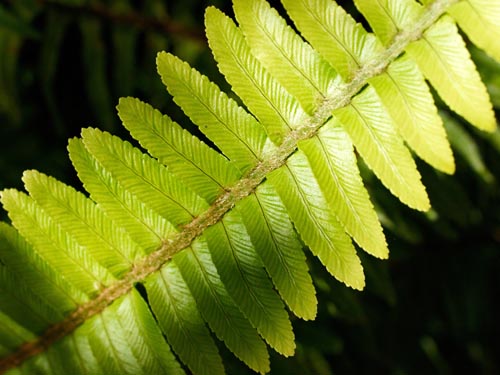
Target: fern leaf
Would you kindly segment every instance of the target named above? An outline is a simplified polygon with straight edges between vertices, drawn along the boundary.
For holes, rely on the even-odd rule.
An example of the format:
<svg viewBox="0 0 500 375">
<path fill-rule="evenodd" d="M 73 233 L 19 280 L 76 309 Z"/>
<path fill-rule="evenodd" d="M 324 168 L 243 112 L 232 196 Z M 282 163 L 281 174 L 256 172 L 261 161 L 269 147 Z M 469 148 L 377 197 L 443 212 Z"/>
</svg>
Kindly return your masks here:
<svg viewBox="0 0 500 375">
<path fill-rule="evenodd" d="M 373 88 L 369 87 L 360 94 L 354 98 L 349 106 L 336 111 L 335 115 L 345 127 L 357 149 L 367 164 L 375 173 L 388 189 L 404 203 L 413 208 L 424 211 L 428 209 L 430 205 L 425 188 L 422 184 L 415 164 L 408 150 L 403 144 L 402 140 L 396 133 L 391 122 Z"/>
<path fill-rule="evenodd" d="M 92 129 L 85 129 L 82 133 L 84 143 L 88 150 L 115 179 L 119 183 L 124 186 L 147 207 L 170 222 L 177 228 L 190 221 L 203 210 L 207 208 L 206 203 L 195 195 L 173 178 L 169 174 L 165 168 L 154 160 L 134 149 L 130 144 L 108 134 Z M 217 334 L 225 338 L 229 348 L 233 350 L 239 357 L 247 358 L 249 354 L 267 358 L 266 350 L 255 336 L 249 342 L 255 350 L 243 350 L 248 348 L 238 348 L 236 341 L 240 341 L 239 347 L 243 344 L 241 333 L 227 337 L 226 333 L 230 331 L 230 326 L 221 327 L 217 326 L 219 319 L 209 314 L 207 321 Z M 261 370 L 263 366 L 259 358 L 248 358 L 250 366 Z M 194 285 L 190 290 L 198 296 L 196 300 L 201 304 L 203 295 Z M 222 310 L 223 315 L 234 315 L 235 310 L 229 311 Z M 183 275 L 193 276 L 181 267 Z M 252 326 L 247 325 L 246 330 L 247 337 Z M 201 305 L 207 310 L 207 302 Z M 239 315 L 235 319 L 243 320 Z M 174 230 L 172 226 L 170 234 Z M 168 232 L 161 235 L 169 235 Z M 205 292 L 210 291 L 205 288 Z M 226 306 L 228 301 L 226 296 Z"/>
<path fill-rule="evenodd" d="M 94 257 L 101 265 L 110 270 L 113 275 L 119 277 L 129 270 L 133 261 L 139 257 L 141 251 L 124 230 L 114 226 L 110 219 L 89 199 L 79 192 L 55 179 L 35 171 L 24 172 L 23 178 L 27 190 L 36 202 L 66 231 Z"/>
<path fill-rule="evenodd" d="M 355 157 L 350 139 L 337 121 L 333 119 L 322 128 L 316 137 L 299 143 L 299 148 L 307 157 L 317 180 L 331 209 L 335 214 L 346 230 L 361 247 L 371 254 L 380 258 L 387 258 L 388 254 L 387 246 L 383 232 L 358 171 Z"/>
<path fill-rule="evenodd" d="M 491 57 L 500 62 L 500 46 L 498 42 L 500 39 L 500 30 L 498 26 L 500 23 L 500 5 L 498 2 L 486 0 L 465 0 L 454 5 L 447 11 L 457 22 L 459 26 L 471 40 L 475 44 L 487 52 Z"/>
<path fill-rule="evenodd" d="M 315 110 L 320 99 L 326 96 L 330 88 L 337 83 L 335 79 L 337 75 L 330 65 L 326 62 L 288 26 L 283 18 L 263 0 L 244 1 L 240 0 L 234 2 L 235 13 L 240 26 L 253 53 L 265 67 L 294 97 L 298 99 L 304 109 L 310 114 Z"/>
<path fill-rule="evenodd" d="M 312 253 L 317 256 L 331 274 L 339 280 L 356 289 L 362 289 L 364 285 L 364 276 L 360 261 L 350 240 L 333 214 L 317 183 L 307 159 L 301 152 L 297 152 L 288 161 L 286 166 L 275 171 L 268 175 L 269 180 L 279 194 L 289 212 L 290 216 L 303 240 L 310 248 Z"/>
<path fill-rule="evenodd" d="M 118 226 L 125 228 L 132 238 L 143 250 L 143 254 L 148 253 L 158 248 L 162 242 L 161 233 L 174 233 L 175 231 L 171 224 L 151 209 L 147 207 L 135 196 L 123 188 L 109 172 L 104 169 L 90 153 L 85 146 L 82 140 L 72 139 L 69 144 L 70 157 L 86 189 L 90 193 L 91 197 Z"/>
<path fill-rule="evenodd" d="M 425 161 L 443 171 L 453 173 L 453 156 L 424 77 L 428 78 L 450 107 L 482 129 L 491 130 L 495 121 L 485 90 L 451 18 L 443 15 L 448 10 L 477 43 L 494 56 L 498 51 L 489 35 L 470 30 L 475 24 L 467 19 L 466 10 L 484 4 L 484 0 L 469 0 L 448 9 L 455 0 L 437 0 L 425 7 L 411 0 L 355 0 L 379 38 L 365 30 L 333 0 L 283 0 L 299 32 L 312 44 L 303 41 L 264 0 L 233 0 L 239 26 L 214 7 L 206 11 L 206 34 L 220 69 L 242 102 L 238 104 L 200 73 L 170 54 L 161 53 L 157 60 L 159 72 L 174 100 L 219 150 L 211 148 L 145 103 L 129 98 L 122 99 L 117 109 L 125 126 L 151 156 L 116 137 L 95 129 L 83 129 L 81 138 L 69 142 L 70 157 L 90 198 L 37 171 L 27 171 L 23 178 L 29 195 L 13 190 L 2 191 L 1 200 L 15 228 L 0 223 L 0 370 L 15 374 L 116 374 L 185 373 L 177 359 L 196 375 L 225 373 L 215 337 L 250 368 L 263 374 L 271 368 L 266 344 L 287 357 L 295 352 L 294 332 L 285 305 L 299 318 L 314 319 L 318 303 L 300 239 L 335 278 L 357 290 L 364 287 L 365 275 L 351 238 L 367 252 L 382 259 L 389 256 L 384 234 L 360 175 L 354 148 L 387 188 L 406 205 L 424 211 L 430 204 L 416 165 L 404 141 Z M 491 15 L 481 9 L 479 18 L 497 33 L 498 8 L 495 4 Z M 450 127 L 451 144 L 460 152 L 468 142 L 460 142 L 461 129 Z"/>
<path fill-rule="evenodd" d="M 241 312 L 228 293 L 213 262 L 205 240 L 200 239 L 194 242 L 191 248 L 176 255 L 175 260 L 184 279 L 189 287 L 203 318 L 214 332 L 234 354 L 255 371 L 262 373 L 269 372 L 269 356 L 265 345 L 255 330 Z"/>
<path fill-rule="evenodd" d="M 3 296 L 10 297 L 10 295 L 6 288 L 2 287 L 2 307 L 7 306 L 7 313 L 0 312 L 0 355 L 4 356 L 10 354 L 8 353 L 26 341 L 30 341 L 34 338 L 34 334 L 29 329 L 25 328 L 24 322 L 18 323 L 9 316 L 16 316 L 9 313 L 9 305 L 4 302 Z M 26 318 L 28 323 L 28 328 L 33 321 L 33 317 L 26 313 L 18 315 L 21 318 Z M 5 271 L 2 266 L 0 269 L 0 280 L 2 281 L 2 285 L 7 278 L 5 276 Z M 11 286 L 7 282 L 5 286 Z"/>
<path fill-rule="evenodd" d="M 327 0 L 283 0 L 282 3 L 299 30 L 311 44 L 337 71 L 345 80 L 350 80 L 356 71 L 375 57 L 381 50 L 381 46 L 373 35 L 366 32 L 361 25 L 356 23 L 348 13 L 333 1 Z"/>
<path fill-rule="evenodd" d="M 133 291 L 117 301 L 102 314 L 91 319 L 88 324 L 93 327 L 89 339 L 90 347 L 101 368 L 101 373 L 125 373 L 146 374 L 145 369 L 149 368 L 159 373 L 171 372 L 179 375 L 184 373 L 181 369 L 164 340 L 150 312 L 137 291 Z M 74 336 L 78 336 L 80 332 L 76 331 Z M 58 363 L 65 363 L 64 358 Z M 86 365 L 82 369 L 84 374 Z"/>
<path fill-rule="evenodd" d="M 219 223 L 207 229 L 205 235 L 215 264 L 219 272 L 221 279 L 231 296 L 238 305 L 243 313 L 256 329 L 266 342 L 278 352 L 284 355 L 289 356 L 293 354 L 295 348 L 294 337 L 289 319 L 282 302 L 274 290 L 251 243 L 250 239 L 241 221 L 241 217 L 235 212 L 231 212 Z"/>
<path fill-rule="evenodd" d="M 224 374 L 224 369 L 216 347 L 198 311 L 196 304 L 175 263 L 171 262 L 158 273 L 149 277 L 145 283 L 149 298 L 149 302 L 163 332 L 172 348 L 195 374 Z"/>
<path fill-rule="evenodd" d="M 257 190 L 254 195 L 251 195 L 240 202 L 237 207 L 242 217 L 256 251 L 260 257 L 276 288 L 290 309 L 295 315 L 304 319 L 315 319 L 317 304 L 314 287 L 310 276 L 301 244 L 297 239 L 291 223 L 284 206 L 273 187 L 268 183 L 263 183 Z"/>
<path fill-rule="evenodd" d="M 168 90 L 176 102 L 208 138 L 212 140 L 225 155 L 239 168 L 242 173 L 248 172 L 258 161 L 262 160 L 263 154 L 271 146 L 264 130 L 258 122 L 224 93 L 220 91 L 218 87 L 203 76 L 176 57 L 165 53 L 159 53 L 157 60 L 158 70 Z"/>
<path fill-rule="evenodd" d="M 415 60 L 426 77 L 436 89 L 438 93 L 449 106 L 453 110 L 479 129 L 492 132 L 496 126 L 496 122 L 488 95 L 485 87 L 482 83 L 463 41 L 458 32 L 456 26 L 449 17 L 444 17 L 424 33 L 424 38 L 409 45 L 407 50 L 411 57 Z"/>
<path fill-rule="evenodd" d="M 29 196 L 14 190 L 7 190 L 2 193 L 2 201 L 15 227 L 34 247 L 50 265 L 55 273 L 64 274 L 68 285 L 67 292 L 71 292 L 71 297 L 78 303 L 86 302 L 91 297 L 96 295 L 102 287 L 116 279 L 103 267 L 98 263 L 72 238 L 57 225 Z M 72 269 L 71 274 L 64 271 L 68 269 Z"/>
<path fill-rule="evenodd" d="M 43 315 L 50 320 L 62 320 L 65 314 L 75 309 L 77 305 L 76 301 L 70 296 L 78 292 L 70 287 L 60 274 L 54 272 L 50 266 L 33 248 L 30 244 L 25 241 L 14 228 L 4 223 L 0 223 L 0 262 L 7 267 L 15 280 L 22 280 L 27 290 L 31 291 L 45 301 L 46 301 L 48 306 L 57 306 L 57 309 L 50 309 L 49 312 L 44 312 L 44 306 L 42 303 L 38 305 L 38 313 Z M 29 301 L 28 297 L 25 301 Z"/>
<path fill-rule="evenodd" d="M 92 334 L 91 329 L 78 329 L 79 334 L 74 334 L 58 342 L 52 347 L 41 357 L 46 359 L 46 363 L 34 362 L 29 361 L 23 365 L 22 370 L 26 372 L 39 373 L 69 373 L 77 375 L 91 373 L 103 373 L 110 367 L 103 364 L 110 360 L 109 357 L 99 363 L 94 353 L 89 339 Z M 50 366 L 50 370 L 44 370 L 41 366 Z M 98 351 L 99 347 L 94 350 Z"/>
<path fill-rule="evenodd" d="M 217 9 L 209 7 L 206 12 L 206 30 L 209 43 L 215 58 L 218 62 L 219 68 L 231 85 L 233 90 L 242 100 L 259 121 L 266 129 L 269 137 L 276 143 L 281 143 L 285 133 L 299 125 L 308 117 L 295 98 L 290 95 L 275 78 L 266 71 L 261 64 L 252 54 L 241 32 L 231 20 Z"/>
<path fill-rule="evenodd" d="M 410 25 L 415 24 L 419 18 L 423 14 L 424 10 L 418 3 L 413 0 L 378 0 L 374 1 L 368 0 L 354 0 L 355 5 L 366 18 L 374 32 L 384 45 L 388 45 L 396 36 L 400 32 L 407 29 Z"/>
<path fill-rule="evenodd" d="M 155 157 L 186 183 L 189 187 L 208 202 L 213 202 L 218 195 L 223 191 L 225 186 L 229 186 L 237 180 L 240 175 L 239 171 L 221 155 L 210 148 L 170 119 L 148 105 L 136 99 L 130 98 L 122 98 L 118 107 L 118 113 L 124 125 L 131 133 L 134 138 Z"/>
<path fill-rule="evenodd" d="M 409 44 L 406 49 L 410 56 L 414 59 L 425 76 L 436 89 L 438 93 L 451 109 L 463 117 L 472 124 L 482 130 L 491 131 L 497 126 L 487 92 L 478 74 L 455 24 L 449 17 L 444 17 L 426 30 L 421 39 Z M 410 20 L 423 12 L 423 7 L 414 1 L 409 0 L 401 1 L 396 7 L 393 0 L 385 2 L 384 12 L 373 7 L 367 7 L 365 0 L 357 0 L 359 5 L 370 23 L 375 30 L 380 30 L 380 24 L 395 24 L 399 28 L 404 27 Z M 382 35 L 384 39 L 389 40 L 395 35 Z M 400 9 L 407 8 L 406 12 Z"/>
<path fill-rule="evenodd" d="M 57 321 L 57 317 L 60 318 L 56 312 L 46 301 L 35 294 L 30 289 L 25 287 L 18 276 L 9 271 L 5 266 L 0 266 L 0 279 L 1 283 L 0 306 L 2 306 L 2 312 L 0 315 L 1 328 L 4 334 L 0 336 L 0 346 L 6 347 L 10 350 L 14 349 L 25 341 L 33 340 L 35 337 L 33 332 L 41 332 L 48 325 Z"/>
<path fill-rule="evenodd" d="M 455 169 L 453 155 L 441 119 L 438 114 L 432 97 L 422 75 L 412 60 L 404 55 L 389 66 L 386 72 L 370 80 L 370 84 L 374 87 L 378 95 L 394 122 L 400 134 L 409 147 L 413 149 L 418 156 L 434 167 L 446 173 L 453 173 Z"/>
<path fill-rule="evenodd" d="M 208 208 L 206 202 L 172 176 L 165 167 L 152 158 L 145 155 L 129 143 L 95 129 L 83 129 L 82 134 L 82 139 L 86 148 L 104 169 L 122 186 L 133 195 L 147 207 L 170 222 L 173 226 L 178 227 L 191 221 L 195 217 Z M 163 237 L 177 231 L 172 227 L 168 232 L 166 227 L 160 232 Z"/>
</svg>

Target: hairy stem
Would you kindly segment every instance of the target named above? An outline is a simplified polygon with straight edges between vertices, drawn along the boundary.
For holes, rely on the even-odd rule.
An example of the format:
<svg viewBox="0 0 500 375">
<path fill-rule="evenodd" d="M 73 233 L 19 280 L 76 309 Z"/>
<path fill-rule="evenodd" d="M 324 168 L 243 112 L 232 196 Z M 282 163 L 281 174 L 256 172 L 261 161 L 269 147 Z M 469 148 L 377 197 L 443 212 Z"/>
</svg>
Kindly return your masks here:
<svg viewBox="0 0 500 375">
<path fill-rule="evenodd" d="M 19 365 L 29 358 L 43 352 L 56 341 L 70 334 L 88 319 L 104 310 L 107 306 L 130 291 L 136 283 L 144 281 L 146 277 L 156 272 L 177 253 L 190 246 L 193 241 L 204 232 L 204 230 L 220 221 L 225 214 L 240 200 L 249 195 L 258 187 L 269 173 L 283 166 L 288 158 L 296 151 L 298 142 L 313 137 L 328 119 L 333 111 L 349 104 L 353 96 L 366 84 L 367 80 L 380 74 L 387 68 L 389 64 L 401 54 L 409 43 L 416 40 L 443 15 L 447 8 L 460 0 L 437 0 L 428 6 L 422 17 L 411 29 L 400 32 L 386 50 L 358 70 L 351 81 L 340 85 L 333 96 L 323 99 L 313 116 L 305 124 L 291 132 L 285 137 L 280 147 L 257 165 L 233 186 L 229 188 L 201 215 L 195 218 L 173 237 L 165 240 L 160 248 L 143 259 L 135 263 L 131 270 L 119 281 L 107 287 L 94 299 L 82 305 L 61 322 L 48 328 L 46 332 L 34 341 L 25 343 L 9 356 L 0 360 L 0 374 Z"/>
</svg>

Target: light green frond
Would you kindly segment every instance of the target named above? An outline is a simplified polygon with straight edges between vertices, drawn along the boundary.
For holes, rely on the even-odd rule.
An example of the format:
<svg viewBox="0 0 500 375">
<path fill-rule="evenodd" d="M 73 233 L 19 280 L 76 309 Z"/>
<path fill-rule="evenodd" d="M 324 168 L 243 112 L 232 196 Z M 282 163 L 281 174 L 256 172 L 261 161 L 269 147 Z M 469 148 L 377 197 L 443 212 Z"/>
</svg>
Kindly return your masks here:
<svg viewBox="0 0 500 375">
<path fill-rule="evenodd" d="M 219 339 L 223 340 L 228 348 L 240 359 L 256 372 L 264 373 L 269 371 L 269 355 L 265 344 L 234 302 L 228 293 L 213 263 L 206 241 L 201 238 L 194 242 L 191 248 L 176 255 L 174 259 L 196 302 L 201 315 Z"/>
<path fill-rule="evenodd" d="M 436 89 L 440 96 L 452 110 L 480 129 L 487 131 L 493 131 L 496 126 L 496 122 L 492 108 L 486 89 L 479 76 L 456 26 L 449 16 L 445 16 L 425 32 L 422 39 L 411 44 L 407 48 L 408 53 L 417 63 L 421 71 Z"/>
<path fill-rule="evenodd" d="M 340 281 L 353 288 L 361 290 L 364 286 L 364 276 L 361 264 L 349 237 L 345 233 L 341 225 L 334 215 L 322 193 L 305 155 L 301 152 L 297 152 L 288 160 L 287 165 L 271 173 L 268 178 L 280 196 L 288 211 L 293 222 L 302 239 L 309 248 L 313 254 L 317 256 L 331 274 Z"/>
<path fill-rule="evenodd" d="M 337 71 L 345 80 L 350 80 L 355 72 L 363 65 L 370 61 L 382 48 L 374 36 L 368 33 L 341 7 L 331 0 L 282 0 L 283 5 L 301 33 L 311 44 Z"/>
<path fill-rule="evenodd" d="M 337 80 L 337 75 L 330 65 L 323 60 L 314 49 L 301 39 L 278 13 L 264 0 L 238 0 L 233 2 L 236 16 L 242 30 L 251 48 L 252 52 L 262 63 L 265 67 L 294 97 L 298 99 L 304 109 L 310 114 L 315 110 L 320 98 L 324 97 Z"/>
<path fill-rule="evenodd" d="M 288 356 L 293 355 L 295 344 L 291 324 L 282 302 L 274 290 L 263 268 L 261 261 L 257 255 L 239 215 L 234 211 L 224 217 L 223 221 L 209 228 L 205 232 L 206 239 L 213 259 L 222 281 L 233 299 L 246 317 L 268 344 L 281 354 Z"/>
<path fill-rule="evenodd" d="M 116 307 L 116 315 L 120 322 L 123 333 L 136 358 L 141 362 L 142 369 L 146 369 L 146 374 L 163 373 L 167 374 L 180 375 L 184 373 L 171 351 L 162 334 L 150 310 L 144 300 L 139 294 L 137 290 L 133 290 L 130 294 L 125 297 Z"/>
<path fill-rule="evenodd" d="M 491 57 L 500 62 L 500 6 L 500 2 L 488 0 L 465 0 L 459 2 L 451 7 L 448 12 L 457 22 L 460 28 L 464 31 L 474 44 L 486 51 Z"/>
<path fill-rule="evenodd" d="M 438 114 L 431 94 L 424 79 L 413 60 L 404 55 L 389 66 L 386 72 L 368 81 L 375 89 L 380 99 L 391 116 L 397 129 L 405 142 L 421 158 L 435 168 L 450 174 L 454 172 L 455 168 L 453 156 L 441 119 Z"/>
<path fill-rule="evenodd" d="M 319 186 L 329 204 L 330 210 L 334 212 L 336 216 L 345 229 L 361 247 L 369 253 L 379 258 L 388 258 L 388 251 L 386 241 L 375 211 L 360 176 L 351 140 L 336 119 L 332 118 L 319 132 L 317 136 L 299 143 L 299 148 L 307 157 Z"/>
<path fill-rule="evenodd" d="M 421 182 L 421 178 L 411 154 L 405 146 L 393 127 L 392 122 L 372 87 L 368 87 L 353 99 L 348 107 L 338 110 L 334 114 L 343 125 L 353 142 L 357 150 L 361 155 L 366 163 L 388 189 L 404 203 L 413 208 L 424 211 L 429 209 L 430 205 L 425 188 Z"/>
<path fill-rule="evenodd" d="M 144 154 L 129 143 L 107 133 L 94 129 L 83 129 L 82 134 L 83 143 L 87 149 L 121 186 L 132 194 L 147 207 L 168 221 L 176 227 L 190 222 L 194 216 L 198 215 L 209 207 L 206 202 L 169 173 L 168 169 L 156 160 Z M 161 236 L 166 237 L 173 232 L 162 232 Z M 173 226 L 171 231 L 177 231 Z"/>
<path fill-rule="evenodd" d="M 133 341 L 137 338 L 127 337 L 121 326 L 120 320 L 116 313 L 118 303 L 111 306 L 100 314 L 89 320 L 88 324 L 93 328 L 90 332 L 89 341 L 92 351 L 104 373 L 117 374 L 144 374 L 139 362 L 139 359 L 135 357 L 129 344 L 129 341 Z"/>
<path fill-rule="evenodd" d="M 265 70 L 261 64 L 252 54 L 241 32 L 231 19 L 215 8 L 210 7 L 205 11 L 206 31 L 209 43 L 220 70 L 231 85 L 233 90 L 262 124 L 266 129 L 269 136 L 274 142 L 279 144 L 285 133 L 301 124 L 308 117 L 297 100 L 289 94 L 277 80 Z"/>
<path fill-rule="evenodd" d="M 122 98 L 118 106 L 118 113 L 124 125 L 130 132 L 149 153 L 169 168 L 170 171 L 182 179 L 186 185 L 210 203 L 223 191 L 225 186 L 231 185 L 240 175 L 237 169 L 222 156 L 175 123 L 167 116 L 163 115 L 149 105 L 132 98 Z"/>
<path fill-rule="evenodd" d="M 371 27 L 377 36 L 385 45 L 389 44 L 398 33 L 406 29 L 417 21 L 424 11 L 422 6 L 413 0 L 354 0 L 355 5 L 366 18 Z"/>
<path fill-rule="evenodd" d="M 318 304 L 304 249 L 306 245 L 335 278 L 354 289 L 364 289 L 365 277 L 353 240 L 371 256 L 388 258 L 387 242 L 377 215 L 400 235 L 417 240 L 398 205 L 388 218 L 389 207 L 373 207 L 387 192 L 378 188 L 366 191 L 376 175 L 392 194 L 411 207 L 425 212 L 431 203 L 408 147 L 432 166 L 449 174 L 455 170 L 450 144 L 488 184 L 493 181 L 477 146 L 463 129 L 444 114 L 450 145 L 425 78 L 429 80 L 448 106 L 481 130 L 493 130 L 496 123 L 488 96 L 450 13 L 473 42 L 500 61 L 500 7 L 496 1 L 480 0 L 353 0 L 376 34 L 369 33 L 333 0 L 281 0 L 296 26 L 297 32 L 264 0 L 232 0 L 239 25 L 218 10 L 209 6 L 205 16 L 207 37 L 218 66 L 236 95 L 223 93 L 218 86 L 172 54 L 159 53 L 156 67 L 175 102 L 215 147 L 211 147 L 150 106 L 131 97 L 119 100 L 119 118 L 144 150 L 98 129 L 83 129 L 80 139 L 69 140 L 69 154 L 89 197 L 38 171 L 26 171 L 23 178 L 28 195 L 15 190 L 1 191 L 0 198 L 14 226 L 0 222 L 0 373 L 15 375 L 172 374 L 223 375 L 225 371 L 218 350 L 223 345 L 253 371 L 265 374 L 271 367 L 267 344 L 281 355 L 292 356 L 296 348 L 290 313 L 304 319 L 315 319 Z M 335 295 L 335 304 L 351 303 L 342 296 Z M 393 299 L 379 290 L 385 287 L 375 284 L 376 294 Z M 379 276 L 367 267 L 368 281 Z M 440 191 L 430 179 L 429 191 Z"/>
<path fill-rule="evenodd" d="M 93 326 L 89 341 L 93 354 L 102 368 L 102 373 L 137 374 L 148 374 L 152 373 L 165 374 L 184 374 L 163 337 L 161 332 L 150 311 L 142 298 L 134 289 L 131 293 L 118 300 L 100 315 L 90 320 L 87 324 Z M 77 330 L 73 336 L 77 336 L 81 333 Z"/>
<path fill-rule="evenodd" d="M 65 280 L 60 274 L 56 273 L 53 269 L 33 248 L 13 227 L 4 223 L 0 223 L 0 262 L 4 264 L 9 270 L 15 280 L 21 280 L 28 290 L 46 301 L 49 306 L 58 306 L 52 313 L 52 319 L 62 319 L 65 313 L 74 310 L 77 305 L 77 301 L 72 296 L 81 294 Z"/>
<path fill-rule="evenodd" d="M 314 319 L 317 311 L 317 303 L 314 286 L 308 272 L 308 268 L 302 246 L 298 240 L 285 208 L 278 196 L 276 190 L 267 182 L 258 187 L 256 192 L 243 200 L 237 206 L 256 251 L 260 257 L 277 290 L 290 309 L 295 315 L 304 319 Z"/>
<path fill-rule="evenodd" d="M 27 190 L 36 202 L 66 231 L 94 257 L 101 265 L 110 270 L 112 274 L 118 277 L 131 268 L 132 263 L 142 252 L 122 228 L 115 226 L 109 218 L 89 199 L 81 193 L 51 177 L 45 175 L 36 171 L 28 171 L 24 173 L 23 179 Z"/>
<path fill-rule="evenodd" d="M 7 267 L 0 265 L 0 305 L 2 309 L 0 313 L 0 327 L 4 334 L 0 334 L 0 345 L 4 346 L 8 351 L 12 351 L 18 347 L 23 341 L 35 339 L 37 333 L 43 332 L 46 328 L 60 319 L 62 314 L 58 310 L 47 304 L 46 300 L 37 295 L 30 289 L 26 285 L 20 277 L 10 272 Z"/>
<path fill-rule="evenodd" d="M 123 227 L 146 254 L 157 249 L 162 242 L 162 234 L 175 232 L 171 224 L 152 210 L 144 205 L 139 199 L 120 185 L 95 159 L 86 148 L 82 140 L 72 139 L 69 144 L 70 157 L 80 178 L 91 197 L 118 226 Z"/>
<path fill-rule="evenodd" d="M 175 262 L 171 262 L 159 272 L 149 277 L 145 283 L 150 305 L 161 328 L 173 350 L 180 358 L 194 373 L 202 375 L 215 375 L 224 374 L 224 369 L 216 347 L 199 313 L 194 299 L 183 279 Z"/>
<path fill-rule="evenodd" d="M 71 295 L 75 301 L 82 303 L 98 293 L 100 289 L 116 279 L 86 252 L 84 248 L 65 232 L 37 205 L 31 197 L 15 190 L 7 190 L 2 192 L 2 202 L 16 228 L 27 240 L 47 263 L 68 282 L 71 287 L 67 289 L 68 293 L 72 287 L 79 291 Z"/>
<path fill-rule="evenodd" d="M 59 373 L 79 375 L 80 374 L 85 375 L 93 373 L 103 373 L 102 369 L 97 362 L 97 360 L 93 353 L 90 345 L 88 335 L 74 334 L 64 339 L 59 341 L 47 351 L 47 358 L 51 368 L 51 373 Z M 78 330 L 81 332 L 86 330 Z"/>
<path fill-rule="evenodd" d="M 217 146 L 243 173 L 254 167 L 256 163 L 262 159 L 264 151 L 272 146 L 266 135 L 265 131 L 259 123 L 233 100 L 231 99 L 207 78 L 173 55 L 165 53 L 160 53 L 157 58 L 157 66 L 163 81 L 174 100 L 209 139 L 213 141 Z"/>
</svg>

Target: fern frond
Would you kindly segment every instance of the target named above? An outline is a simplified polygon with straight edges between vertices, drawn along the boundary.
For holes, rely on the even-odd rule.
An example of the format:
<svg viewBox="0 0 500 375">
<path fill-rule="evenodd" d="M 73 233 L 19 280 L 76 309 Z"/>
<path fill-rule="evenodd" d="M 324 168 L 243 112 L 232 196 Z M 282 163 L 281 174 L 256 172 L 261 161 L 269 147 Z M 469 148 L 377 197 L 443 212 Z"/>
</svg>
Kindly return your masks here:
<svg viewBox="0 0 500 375">
<path fill-rule="evenodd" d="M 319 131 L 317 136 L 311 139 L 302 141 L 298 145 L 300 150 L 306 155 L 316 178 L 332 210 L 343 225 L 345 229 L 364 250 L 377 257 L 385 258 L 389 255 L 383 232 L 366 190 L 360 177 L 352 144 L 338 121 L 332 119 Z"/>
<path fill-rule="evenodd" d="M 279 194 L 289 212 L 290 216 L 303 240 L 310 249 L 320 260 L 331 274 L 347 285 L 360 290 L 364 288 L 364 276 L 360 261 L 350 239 L 345 233 L 329 206 L 318 185 L 307 159 L 303 153 L 298 152 L 288 160 L 285 167 L 275 170 L 267 176 L 269 180 Z"/>
<path fill-rule="evenodd" d="M 243 109 L 230 99 L 213 83 L 173 55 L 160 53 L 157 60 L 159 72 L 165 85 L 176 102 L 208 138 L 212 140 L 227 157 L 235 163 L 242 173 L 247 172 L 257 164 L 268 150 L 270 146 L 267 136 L 261 125 Z"/>
<path fill-rule="evenodd" d="M 437 0 L 424 7 L 411 0 L 355 1 L 376 34 L 369 33 L 332 0 L 286 0 L 282 1 L 305 41 L 263 0 L 233 1 L 239 26 L 212 6 L 206 13 L 206 27 L 209 43 L 219 68 L 243 103 L 238 104 L 205 77 L 171 54 L 159 53 L 158 70 L 175 102 L 220 151 L 214 150 L 155 109 L 137 99 L 123 98 L 117 107 L 121 121 L 149 155 L 129 143 L 97 129 L 83 129 L 80 138 L 70 140 L 68 153 L 90 198 L 37 171 L 27 171 L 23 177 L 29 195 L 12 189 L 1 192 L 1 199 L 15 228 L 0 223 L 0 373 L 113 374 L 185 373 L 178 360 L 195 374 L 224 374 L 224 367 L 215 337 L 255 372 L 265 373 L 271 370 L 267 345 L 287 357 L 295 353 L 294 331 L 286 307 L 299 318 L 314 319 L 318 302 L 301 244 L 305 244 L 335 278 L 355 289 L 363 289 L 366 280 L 353 240 L 364 250 L 377 258 L 388 258 L 385 236 L 357 165 L 356 151 L 391 193 L 413 209 L 429 210 L 430 202 L 415 163 L 404 141 L 425 161 L 448 174 L 454 171 L 453 157 L 424 75 L 453 110 L 481 129 L 492 130 L 495 122 L 487 95 L 452 18 L 443 14 L 449 10 L 467 30 L 472 24 L 455 0 Z M 497 51 L 486 34 L 477 31 L 471 39 L 495 56 Z M 496 6 L 494 16 L 480 14 L 498 34 Z M 469 0 L 466 6 L 478 6 L 482 0 Z"/>
</svg>

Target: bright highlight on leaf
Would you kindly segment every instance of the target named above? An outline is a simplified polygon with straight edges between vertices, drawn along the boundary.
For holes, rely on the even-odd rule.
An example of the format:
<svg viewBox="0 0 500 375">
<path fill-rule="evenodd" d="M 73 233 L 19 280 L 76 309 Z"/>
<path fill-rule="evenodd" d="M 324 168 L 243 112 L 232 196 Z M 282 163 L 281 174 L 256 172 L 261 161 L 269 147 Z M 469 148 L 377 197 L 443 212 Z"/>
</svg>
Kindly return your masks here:
<svg viewBox="0 0 500 375">
<path fill-rule="evenodd" d="M 207 8 L 205 17 L 207 38 L 219 68 L 239 100 L 223 92 L 204 75 L 169 53 L 158 53 L 157 70 L 175 102 L 206 138 L 206 143 L 147 104 L 132 98 L 121 98 L 117 114 L 141 148 L 98 129 L 88 128 L 68 143 L 70 157 L 89 197 L 38 171 L 26 171 L 23 179 L 28 194 L 7 188 L 0 197 L 13 225 L 0 223 L 0 374 L 183 374 L 224 375 L 223 345 L 249 368 L 261 374 L 271 371 L 268 347 L 285 356 L 293 356 L 296 346 L 291 314 L 306 320 L 316 318 L 318 301 L 309 268 L 311 253 L 335 279 L 359 291 L 367 282 L 355 244 L 370 255 L 383 259 L 390 254 L 378 214 L 390 225 L 393 221 L 374 208 L 368 181 L 363 181 L 358 165 L 369 168 L 393 195 L 409 207 L 425 212 L 431 205 L 411 152 L 440 171 L 452 174 L 455 168 L 450 142 L 461 155 L 470 144 L 465 131 L 444 115 L 450 143 L 425 78 L 451 109 L 481 130 L 493 131 L 496 123 L 489 99 L 454 21 L 481 48 L 499 61 L 500 6 L 485 0 L 438 0 L 422 5 L 412 0 L 355 0 L 356 5 L 375 33 L 366 30 L 332 0 L 283 0 L 283 5 L 296 27 L 297 32 L 264 0 L 233 0 L 237 24 L 214 7 Z M 488 171 L 475 150 L 466 161 L 488 181 Z"/>
</svg>

